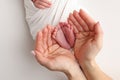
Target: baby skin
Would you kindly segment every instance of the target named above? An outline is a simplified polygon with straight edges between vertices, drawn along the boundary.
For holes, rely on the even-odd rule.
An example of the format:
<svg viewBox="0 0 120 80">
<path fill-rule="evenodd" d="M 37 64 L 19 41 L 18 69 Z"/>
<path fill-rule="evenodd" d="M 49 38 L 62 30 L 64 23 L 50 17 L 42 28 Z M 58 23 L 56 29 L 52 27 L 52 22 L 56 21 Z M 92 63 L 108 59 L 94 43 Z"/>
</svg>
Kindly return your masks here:
<svg viewBox="0 0 120 80">
<path fill-rule="evenodd" d="M 53 34 L 53 37 L 57 42 L 60 46 L 66 49 L 71 49 L 74 45 L 74 40 L 75 40 L 73 31 L 73 27 L 71 27 L 68 23 L 62 22 L 60 22 L 56 27 Z M 32 1 L 35 6 L 36 7 L 40 9 L 50 8 L 51 4 L 52 6 L 51 0 L 32 0 Z"/>
<path fill-rule="evenodd" d="M 60 22 L 59 25 L 56 26 L 53 33 L 53 37 L 57 42 L 60 46 L 66 49 L 71 49 L 74 45 L 75 38 L 73 30 L 73 26 L 72 28 L 68 23 L 64 22 Z"/>
<path fill-rule="evenodd" d="M 52 4 L 51 1 L 52 0 L 30 0 L 33 2 L 34 6 L 40 9 L 50 8 Z"/>
</svg>

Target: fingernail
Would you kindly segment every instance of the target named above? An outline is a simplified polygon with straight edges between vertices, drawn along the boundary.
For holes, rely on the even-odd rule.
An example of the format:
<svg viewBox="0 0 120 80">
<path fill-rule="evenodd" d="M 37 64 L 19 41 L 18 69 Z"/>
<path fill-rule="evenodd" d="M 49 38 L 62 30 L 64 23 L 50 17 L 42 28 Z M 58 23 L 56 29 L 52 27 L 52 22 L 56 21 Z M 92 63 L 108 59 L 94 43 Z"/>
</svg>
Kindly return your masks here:
<svg viewBox="0 0 120 80">
<path fill-rule="evenodd" d="M 100 22 L 98 20 L 96 24 L 99 25 L 100 25 Z"/>
<path fill-rule="evenodd" d="M 82 9 L 78 10 L 80 11 L 84 10 Z"/>
<path fill-rule="evenodd" d="M 74 12 L 77 12 L 75 9 Z"/>
<path fill-rule="evenodd" d="M 71 15 L 72 15 L 72 13 L 68 14 Z"/>
<path fill-rule="evenodd" d="M 36 55 L 34 51 L 32 49 L 31 53 L 35 56 Z"/>
</svg>

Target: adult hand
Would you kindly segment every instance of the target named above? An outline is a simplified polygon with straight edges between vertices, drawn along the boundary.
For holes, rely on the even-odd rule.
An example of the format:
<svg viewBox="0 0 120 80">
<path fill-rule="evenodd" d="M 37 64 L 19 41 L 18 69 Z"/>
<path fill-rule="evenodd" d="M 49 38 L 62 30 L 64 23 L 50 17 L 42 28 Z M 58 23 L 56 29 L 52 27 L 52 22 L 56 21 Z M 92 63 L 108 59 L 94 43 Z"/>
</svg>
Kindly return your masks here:
<svg viewBox="0 0 120 80">
<path fill-rule="evenodd" d="M 65 73 L 68 77 L 71 80 L 77 80 L 81 79 L 85 80 L 86 79 L 79 67 L 78 63 L 77 63 L 75 58 L 71 51 L 70 51 L 59 46 L 52 37 L 53 27 L 49 26 L 46 27 L 42 30 L 44 31 L 39 31 L 37 35 L 36 42 L 36 46 L 34 52 L 35 52 L 35 56 L 38 62 L 42 65 L 46 67 L 51 70 L 56 71 L 61 71 Z"/>
<path fill-rule="evenodd" d="M 95 58 L 98 53 L 102 47 L 103 36 L 103 32 L 98 21 L 97 24 L 85 11 L 81 10 L 79 11 L 81 12 L 74 11 L 72 15 L 71 13 L 68 20 L 69 24 L 70 24 L 74 27 L 74 31 L 76 36 L 75 46 L 74 47 L 75 55 L 83 71 L 86 76 L 87 80 L 112 80 L 111 78 L 102 71 L 96 63 Z"/>
<path fill-rule="evenodd" d="M 50 8 L 49 7 L 51 6 L 51 2 L 48 0 L 32 0 L 35 6 L 36 7 L 40 9 Z"/>
<path fill-rule="evenodd" d="M 100 50 L 102 48 L 103 36 L 103 32 L 98 21 L 96 24 L 96 21 L 91 18 L 86 12 L 81 9 L 80 12 L 74 11 L 73 14 L 70 14 L 68 19 L 68 23 L 72 25 L 74 28 L 74 30 L 76 38 L 74 49 L 76 58 L 77 58 L 80 63 L 82 63 L 86 61 L 90 61 L 94 59 L 95 59 L 95 58 L 97 54 Z"/>
</svg>

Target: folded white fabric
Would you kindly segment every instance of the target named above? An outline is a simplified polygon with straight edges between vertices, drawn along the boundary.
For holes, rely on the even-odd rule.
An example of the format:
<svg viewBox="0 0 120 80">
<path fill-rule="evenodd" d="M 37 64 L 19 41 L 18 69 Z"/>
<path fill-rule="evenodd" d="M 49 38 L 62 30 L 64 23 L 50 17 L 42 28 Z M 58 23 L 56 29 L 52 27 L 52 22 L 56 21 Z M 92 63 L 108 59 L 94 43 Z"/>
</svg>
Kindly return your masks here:
<svg viewBox="0 0 120 80">
<path fill-rule="evenodd" d="M 26 11 L 26 18 L 28 25 L 30 29 L 31 34 L 33 38 L 34 39 L 35 39 L 37 32 L 48 24 L 55 26 L 56 25 L 61 21 L 62 22 L 67 21 L 67 19 L 69 15 L 70 12 L 73 12 L 73 10 L 77 10 L 80 9 L 80 5 L 78 0 L 51 0 L 52 2 L 52 6 L 49 8 L 43 9 L 39 9 L 35 7 L 31 0 L 24 0 L 25 7 Z"/>
</svg>

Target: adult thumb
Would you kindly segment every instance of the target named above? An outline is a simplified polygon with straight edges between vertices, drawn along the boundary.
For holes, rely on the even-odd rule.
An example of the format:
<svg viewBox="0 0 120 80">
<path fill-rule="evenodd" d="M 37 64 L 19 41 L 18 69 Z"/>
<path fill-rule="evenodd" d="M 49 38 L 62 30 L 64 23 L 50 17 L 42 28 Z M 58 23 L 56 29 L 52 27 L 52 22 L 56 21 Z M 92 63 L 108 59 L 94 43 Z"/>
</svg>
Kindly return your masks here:
<svg viewBox="0 0 120 80">
<path fill-rule="evenodd" d="M 97 43 L 98 44 L 102 46 L 103 40 L 103 31 L 99 22 L 98 21 L 95 25 L 95 40 Z"/>
</svg>

